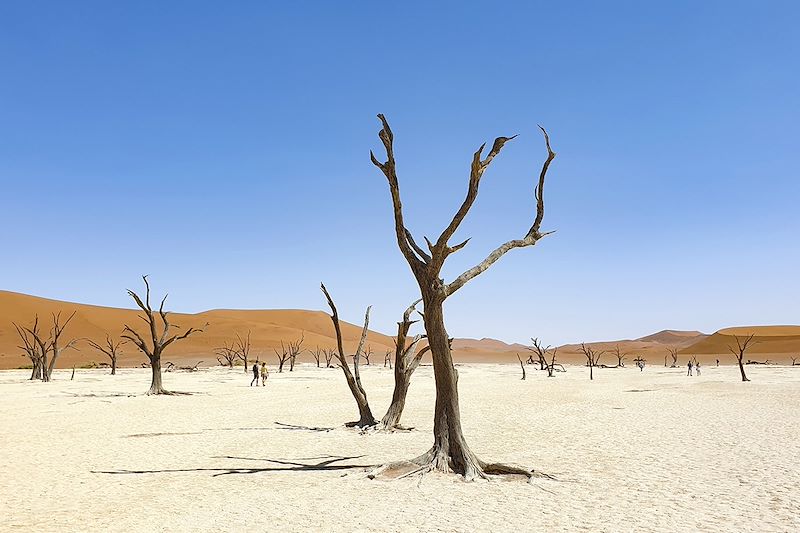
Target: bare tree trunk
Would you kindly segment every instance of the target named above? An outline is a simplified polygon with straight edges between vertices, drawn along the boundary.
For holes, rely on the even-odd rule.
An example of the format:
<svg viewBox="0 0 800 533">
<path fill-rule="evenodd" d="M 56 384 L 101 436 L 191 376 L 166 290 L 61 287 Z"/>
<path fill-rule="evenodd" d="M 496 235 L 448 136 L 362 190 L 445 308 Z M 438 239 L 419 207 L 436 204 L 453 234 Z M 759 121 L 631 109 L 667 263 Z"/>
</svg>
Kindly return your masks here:
<svg viewBox="0 0 800 533">
<path fill-rule="evenodd" d="M 378 423 L 371 412 L 366 393 L 361 384 L 358 367 L 358 360 L 361 353 L 368 333 L 369 315 L 371 307 L 367 308 L 361 337 L 354 356 L 354 368 L 351 372 L 344 350 L 338 312 L 332 299 L 325 286 L 321 283 L 321 289 L 324 294 L 331 309 L 331 317 L 337 340 L 337 357 L 349 387 L 359 409 L 359 420 L 346 424 L 347 426 L 366 427 L 374 426 Z"/>
<path fill-rule="evenodd" d="M 417 352 L 417 346 L 421 339 L 422 335 L 417 335 L 408 342 L 408 333 L 414 321 L 410 320 L 411 315 L 415 310 L 415 306 L 422 300 L 418 300 L 408 307 L 404 313 L 402 321 L 398 323 L 398 333 L 396 339 L 394 377 L 395 384 L 391 403 L 381 422 L 382 428 L 387 429 L 399 428 L 404 429 L 400 425 L 400 421 L 404 408 L 411 377 L 420 363 L 423 356 L 429 349 L 428 345 Z M 388 351 L 385 359 L 391 368 L 390 352 Z"/>
<path fill-rule="evenodd" d="M 161 359 L 160 354 L 150 358 L 150 363 L 152 374 L 151 386 L 147 393 L 149 395 L 169 394 L 164 388 L 163 389 L 161 367 Z"/>
<path fill-rule="evenodd" d="M 434 443 L 432 448 L 415 461 L 429 463 L 435 470 L 462 473 L 467 480 L 483 477 L 483 470 L 480 461 L 470 450 L 465 440 L 461 426 L 458 387 L 458 373 L 453 364 L 448 335 L 444 323 L 442 303 L 438 298 L 427 297 L 424 301 L 424 323 L 428 341 L 432 354 L 436 392 L 434 423 Z"/>
<path fill-rule="evenodd" d="M 523 361 L 522 360 L 519 355 L 518 353 L 517 355 L 521 366 L 522 372 L 522 380 L 526 380 L 526 373 Z"/>
<path fill-rule="evenodd" d="M 738 363 L 741 375 L 742 381 L 744 382 L 751 381 L 747 378 L 741 357 L 738 358 Z"/>
<path fill-rule="evenodd" d="M 383 428 L 391 428 L 398 427 L 404 408 L 408 390 L 410 385 L 410 376 L 407 376 L 405 372 L 398 372 L 395 366 L 395 383 L 392 400 L 388 409 L 381 422 Z"/>
</svg>

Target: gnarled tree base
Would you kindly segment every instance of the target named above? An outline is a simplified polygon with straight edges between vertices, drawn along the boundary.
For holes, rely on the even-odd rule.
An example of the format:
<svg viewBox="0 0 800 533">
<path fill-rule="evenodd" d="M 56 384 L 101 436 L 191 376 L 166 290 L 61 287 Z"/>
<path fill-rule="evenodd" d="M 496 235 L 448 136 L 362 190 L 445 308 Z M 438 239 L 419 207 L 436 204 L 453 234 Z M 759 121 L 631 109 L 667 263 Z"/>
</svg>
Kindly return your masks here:
<svg viewBox="0 0 800 533">
<path fill-rule="evenodd" d="M 491 479 L 491 476 L 508 476 L 523 477 L 529 482 L 536 478 L 544 478 L 554 480 L 553 476 L 515 465 L 500 463 L 488 463 L 481 460 L 470 452 L 466 464 L 460 466 L 442 451 L 434 447 L 422 455 L 408 461 L 399 461 L 380 466 L 368 474 L 369 479 L 381 479 L 394 480 L 401 479 L 418 474 L 423 475 L 430 472 L 451 473 L 463 476 L 464 481 L 473 481 L 479 479 Z"/>
<path fill-rule="evenodd" d="M 162 388 L 160 389 L 154 389 L 152 388 L 146 392 L 146 395 L 176 395 L 174 396 L 183 395 L 191 395 L 191 393 L 187 392 L 173 391 L 169 391 Z"/>
</svg>

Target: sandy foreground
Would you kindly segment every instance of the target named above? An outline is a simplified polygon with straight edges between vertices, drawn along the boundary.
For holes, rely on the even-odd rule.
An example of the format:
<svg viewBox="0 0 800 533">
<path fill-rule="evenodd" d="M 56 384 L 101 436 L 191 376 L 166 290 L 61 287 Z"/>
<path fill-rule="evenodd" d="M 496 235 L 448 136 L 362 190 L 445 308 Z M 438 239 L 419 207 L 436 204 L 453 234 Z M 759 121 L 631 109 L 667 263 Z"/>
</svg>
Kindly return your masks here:
<svg viewBox="0 0 800 533">
<path fill-rule="evenodd" d="M 266 388 L 249 387 L 249 373 L 218 368 L 165 374 L 165 387 L 195 393 L 189 396 L 147 397 L 149 369 L 122 369 L 116 377 L 103 370 L 77 370 L 74 381 L 69 381 L 71 370 L 56 371 L 52 383 L 28 382 L 29 371 L 0 371 L 0 531 L 418 531 L 800 531 L 800 367 L 747 367 L 752 383 L 741 383 L 736 367 L 704 368 L 702 377 L 686 378 L 684 368 L 597 369 L 592 383 L 585 368 L 573 367 L 551 379 L 529 368 L 527 381 L 521 381 L 518 365 L 459 365 L 463 427 L 474 451 L 484 459 L 518 463 L 554 475 L 558 480 L 463 482 L 452 476 L 430 474 L 392 481 L 369 480 L 366 475 L 369 466 L 416 456 L 430 447 L 434 393 L 431 367 L 422 367 L 414 374 L 403 422 L 417 428 L 410 432 L 363 434 L 342 425 L 358 414 L 340 371 L 303 365 L 292 373 L 272 373 Z M 362 378 L 376 416 L 382 416 L 392 394 L 392 372 L 374 365 L 364 369 Z"/>
</svg>

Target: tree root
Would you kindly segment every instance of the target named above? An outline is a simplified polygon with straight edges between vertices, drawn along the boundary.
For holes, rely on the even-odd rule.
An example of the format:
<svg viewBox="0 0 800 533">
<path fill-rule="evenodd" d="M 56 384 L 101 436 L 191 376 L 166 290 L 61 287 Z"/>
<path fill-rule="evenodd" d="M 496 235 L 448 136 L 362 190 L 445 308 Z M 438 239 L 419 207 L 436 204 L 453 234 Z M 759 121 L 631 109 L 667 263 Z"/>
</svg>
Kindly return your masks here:
<svg viewBox="0 0 800 533">
<path fill-rule="evenodd" d="M 529 484 L 535 479 L 540 478 L 558 481 L 555 477 L 545 473 L 527 469 L 520 466 L 501 463 L 486 463 L 476 457 L 472 456 L 461 472 L 457 472 L 451 457 L 432 449 L 419 457 L 406 461 L 399 461 L 386 464 L 374 469 L 366 476 L 370 479 L 400 480 L 418 474 L 423 475 L 430 472 L 455 473 L 462 475 L 465 481 L 472 481 L 478 479 L 490 480 L 494 477 L 525 477 Z"/>
<path fill-rule="evenodd" d="M 149 396 L 152 395 L 161 395 L 180 396 L 184 396 L 193 395 L 190 392 L 172 391 L 162 389 L 157 391 L 149 390 L 145 393 Z"/>
</svg>

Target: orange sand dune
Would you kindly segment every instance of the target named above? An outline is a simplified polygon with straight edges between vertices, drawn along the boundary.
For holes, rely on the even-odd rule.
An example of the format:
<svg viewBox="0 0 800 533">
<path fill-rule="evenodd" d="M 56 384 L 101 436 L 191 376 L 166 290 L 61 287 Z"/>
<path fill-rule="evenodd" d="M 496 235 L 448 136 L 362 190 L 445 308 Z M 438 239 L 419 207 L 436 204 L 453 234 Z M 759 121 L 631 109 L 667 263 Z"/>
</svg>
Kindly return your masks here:
<svg viewBox="0 0 800 533">
<path fill-rule="evenodd" d="M 335 344 L 335 335 L 329 315 L 319 311 L 291 310 L 213 310 L 195 314 L 170 313 L 171 321 L 182 330 L 188 327 L 205 328 L 203 332 L 171 345 L 164 354 L 164 361 L 192 363 L 202 360 L 205 366 L 218 363 L 213 349 L 235 339 L 237 333 L 244 336 L 251 331 L 251 358 L 261 358 L 273 363 L 276 357 L 272 349 L 280 346 L 280 341 L 294 341 L 305 335 L 304 348 L 332 348 Z M 64 339 L 83 338 L 101 342 L 108 333 L 118 338 L 125 323 L 141 332 L 145 324 L 137 317 L 138 311 L 64 302 L 4 291 L 0 291 L 0 368 L 15 368 L 30 363 L 18 347 L 20 342 L 12 321 L 24 326 L 32 324 L 34 315 L 38 314 L 41 323 L 46 331 L 50 326 L 52 313 L 61 312 L 63 319 L 75 311 L 76 315 L 65 332 Z M 82 340 L 79 344 L 80 351 L 66 351 L 59 360 L 58 367 L 87 364 L 92 361 L 100 363 L 108 360 Z M 393 348 L 393 338 L 371 331 L 368 336 L 368 344 L 375 352 L 371 362 L 382 364 L 385 351 Z M 343 322 L 342 329 L 346 350 L 355 350 L 361 331 L 360 327 Z M 118 363 L 122 366 L 137 366 L 146 360 L 132 345 L 126 345 Z M 301 357 L 305 362 L 313 359 L 306 351 Z"/>
<path fill-rule="evenodd" d="M 165 354 L 164 360 L 180 364 L 203 362 L 202 366 L 217 365 L 214 349 L 235 339 L 237 333 L 243 335 L 251 331 L 251 359 L 259 358 L 273 364 L 277 361 L 273 349 L 285 342 L 305 337 L 304 348 L 334 348 L 335 338 L 329 315 L 320 311 L 296 310 L 234 310 L 218 309 L 195 314 L 171 313 L 171 322 L 181 327 L 203 327 L 204 332 L 172 345 Z M 732 334 L 757 333 L 758 341 L 751 353 L 758 354 L 758 360 L 769 359 L 776 362 L 789 362 L 789 357 L 800 353 L 800 326 L 754 326 L 748 327 L 728 328 L 709 336 L 696 331 L 666 330 L 634 340 L 607 341 L 590 343 L 595 349 L 608 352 L 601 358 L 601 364 L 614 365 L 618 362 L 612 352 L 618 345 L 629 367 L 635 357 L 643 357 L 651 365 L 662 365 L 668 356 L 670 347 L 679 348 L 682 362 L 694 354 L 704 363 L 711 363 L 718 357 L 725 364 L 733 363 L 726 346 L 734 342 Z M 30 363 L 18 347 L 20 343 L 12 322 L 29 326 L 37 313 L 44 328 L 49 330 L 52 313 L 61 312 L 64 318 L 76 310 L 76 315 L 64 334 L 64 339 L 81 338 L 102 342 L 107 332 L 118 337 L 125 323 L 140 330 L 143 325 L 134 309 L 122 309 L 64 302 L 0 290 L 0 368 L 16 368 Z M 517 363 L 517 353 L 524 361 L 530 353 L 524 345 L 507 343 L 494 339 L 453 339 L 453 351 L 455 362 L 470 363 L 478 362 Z M 106 357 L 81 340 L 79 344 L 80 351 L 68 351 L 63 354 L 57 366 L 63 368 L 106 362 Z M 394 349 L 393 337 L 370 330 L 367 344 L 373 349 L 372 364 L 383 365 L 384 354 Z M 586 361 L 577 343 L 559 347 L 558 360 L 565 364 L 582 364 Z M 126 345 L 120 357 L 119 366 L 139 366 L 146 358 L 132 346 Z M 347 350 L 353 352 L 360 336 L 361 327 L 343 322 L 343 333 Z M 314 361 L 309 352 L 304 351 L 299 360 L 305 362 Z M 422 363 L 431 362 L 428 355 Z"/>
<path fill-rule="evenodd" d="M 783 325 L 785 326 L 746 326 L 727 328 L 721 330 L 681 350 L 681 354 L 719 354 L 720 361 L 733 358 L 729 348 L 737 346 L 735 335 L 742 340 L 750 335 L 755 334 L 754 341 L 747 350 L 745 358 L 761 361 L 769 359 L 773 362 L 782 363 L 790 361 L 790 357 L 800 357 L 800 326 Z"/>
</svg>

